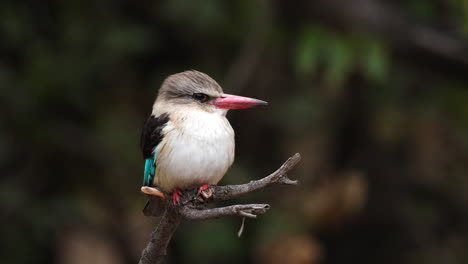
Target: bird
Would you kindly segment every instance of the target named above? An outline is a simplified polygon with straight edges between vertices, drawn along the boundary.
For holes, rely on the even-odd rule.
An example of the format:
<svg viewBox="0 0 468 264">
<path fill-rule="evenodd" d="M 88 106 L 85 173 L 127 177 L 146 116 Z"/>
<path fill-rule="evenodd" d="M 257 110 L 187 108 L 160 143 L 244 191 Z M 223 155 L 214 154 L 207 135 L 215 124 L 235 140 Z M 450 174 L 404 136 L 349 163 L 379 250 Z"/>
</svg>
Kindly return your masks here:
<svg viewBox="0 0 468 264">
<path fill-rule="evenodd" d="M 228 110 L 233 109 L 245 109 L 260 105 L 268 105 L 266 101 L 224 93 L 222 88 L 216 81 L 206 74 L 195 70 L 188 70 L 168 76 L 163 82 L 159 90 L 150 115 L 144 124 L 141 135 L 141 148 L 144 160 L 144 170 L 142 192 L 165 199 L 165 195 L 160 190 L 172 194 L 172 205 L 178 204 L 183 190 L 199 187 L 199 192 L 207 189 L 209 185 L 216 184 L 220 181 L 234 161 L 235 151 L 234 131 L 226 117 Z"/>
</svg>

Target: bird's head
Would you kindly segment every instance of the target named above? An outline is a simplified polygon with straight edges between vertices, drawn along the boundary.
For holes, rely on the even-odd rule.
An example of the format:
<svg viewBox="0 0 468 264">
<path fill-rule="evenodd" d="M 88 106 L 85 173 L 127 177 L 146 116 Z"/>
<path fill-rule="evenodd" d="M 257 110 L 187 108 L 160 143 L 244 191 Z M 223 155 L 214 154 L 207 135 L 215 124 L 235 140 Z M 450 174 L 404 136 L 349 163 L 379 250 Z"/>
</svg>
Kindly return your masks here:
<svg viewBox="0 0 468 264">
<path fill-rule="evenodd" d="M 240 96 L 225 94 L 219 84 L 209 76 L 201 72 L 191 70 L 171 75 L 164 81 L 160 89 L 156 103 L 163 104 L 171 108 L 185 108 L 196 109 L 216 113 L 225 114 L 230 109 L 244 109 L 253 107 L 259 105 L 267 105 L 267 102 L 261 100 Z"/>
</svg>

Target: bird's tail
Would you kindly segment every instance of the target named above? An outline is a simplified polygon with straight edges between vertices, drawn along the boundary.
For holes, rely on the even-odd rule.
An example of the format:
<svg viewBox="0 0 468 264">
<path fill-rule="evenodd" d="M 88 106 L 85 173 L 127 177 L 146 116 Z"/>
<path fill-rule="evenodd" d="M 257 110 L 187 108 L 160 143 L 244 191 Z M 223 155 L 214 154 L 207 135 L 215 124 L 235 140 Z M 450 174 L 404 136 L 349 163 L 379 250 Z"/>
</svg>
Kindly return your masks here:
<svg viewBox="0 0 468 264">
<path fill-rule="evenodd" d="M 164 207 L 164 203 L 166 202 L 160 199 L 148 199 L 143 209 L 143 214 L 146 216 L 159 216 L 162 214 Z"/>
</svg>

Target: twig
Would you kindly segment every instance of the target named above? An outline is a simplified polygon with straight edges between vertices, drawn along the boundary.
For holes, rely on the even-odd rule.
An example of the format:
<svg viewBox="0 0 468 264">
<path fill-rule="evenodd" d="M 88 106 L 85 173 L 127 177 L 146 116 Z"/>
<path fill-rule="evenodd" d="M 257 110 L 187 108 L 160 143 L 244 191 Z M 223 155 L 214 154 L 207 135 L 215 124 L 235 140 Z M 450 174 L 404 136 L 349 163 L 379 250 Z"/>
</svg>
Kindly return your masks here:
<svg viewBox="0 0 468 264">
<path fill-rule="evenodd" d="M 278 169 L 274 172 L 268 176 L 256 181 L 252 181 L 246 184 L 237 185 L 217 186 L 213 186 L 213 201 L 225 200 L 229 200 L 264 188 L 271 184 L 280 184 L 295 185 L 299 182 L 296 180 L 292 180 L 288 178 L 286 173 L 290 170 L 300 161 L 301 157 L 299 153 L 297 153 L 291 157 Z"/>
<path fill-rule="evenodd" d="M 244 205 L 234 205 L 223 207 L 210 209 L 206 209 L 200 210 L 188 207 L 182 207 L 179 211 L 182 216 L 187 219 L 192 220 L 204 220 L 213 219 L 225 216 L 239 216 L 251 218 L 256 218 L 256 215 L 265 213 L 270 207 L 268 204 L 248 204 Z"/>
<path fill-rule="evenodd" d="M 148 264 L 163 263 L 168 244 L 182 219 L 195 220 L 204 220 L 217 218 L 227 216 L 236 216 L 252 218 L 256 218 L 257 215 L 265 213 L 270 207 L 268 204 L 257 204 L 235 205 L 217 208 L 207 209 L 206 204 L 216 201 L 232 199 L 264 188 L 272 184 L 279 184 L 296 185 L 297 181 L 289 179 L 286 173 L 294 167 L 301 159 L 300 154 L 297 153 L 290 158 L 277 170 L 268 176 L 264 178 L 245 184 L 238 185 L 218 186 L 212 185 L 202 196 L 195 190 L 185 192 L 181 198 L 179 206 L 172 206 L 170 199 L 164 201 L 155 197 L 150 197 L 150 204 L 156 205 L 153 210 L 146 212 L 149 215 L 160 216 L 162 211 L 161 219 L 155 230 L 152 232 L 150 241 L 143 251 L 139 264 Z"/>
</svg>

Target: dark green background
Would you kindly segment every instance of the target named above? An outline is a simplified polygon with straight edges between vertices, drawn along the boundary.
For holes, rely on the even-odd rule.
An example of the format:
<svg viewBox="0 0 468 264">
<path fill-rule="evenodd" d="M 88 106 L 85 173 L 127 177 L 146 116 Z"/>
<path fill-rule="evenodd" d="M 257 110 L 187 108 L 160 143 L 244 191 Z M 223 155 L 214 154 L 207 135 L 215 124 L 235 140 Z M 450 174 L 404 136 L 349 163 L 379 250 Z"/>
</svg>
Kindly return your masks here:
<svg viewBox="0 0 468 264">
<path fill-rule="evenodd" d="M 150 110 L 160 84 L 167 75 L 189 69 L 203 71 L 218 81 L 226 92 L 267 100 L 270 106 L 230 112 L 228 116 L 236 132 L 236 162 L 220 184 L 243 183 L 265 176 L 274 170 L 290 155 L 300 151 L 304 160 L 289 175 L 302 183 L 297 187 L 285 186 L 274 187 L 234 202 L 269 202 L 273 209 L 256 220 L 247 220 L 244 235 L 239 239 L 235 236 L 241 222 L 238 218 L 183 223 L 170 245 L 170 263 L 468 263 L 468 247 L 468 2 L 461 0 L 410 0 L 222 1 L 206 0 L 22 1 L 2 0 L 0 4 L 0 238 L 0 263 L 136 263 L 156 221 L 141 214 L 145 196 L 139 192 L 143 167 L 139 146 L 140 129 Z"/>
</svg>

